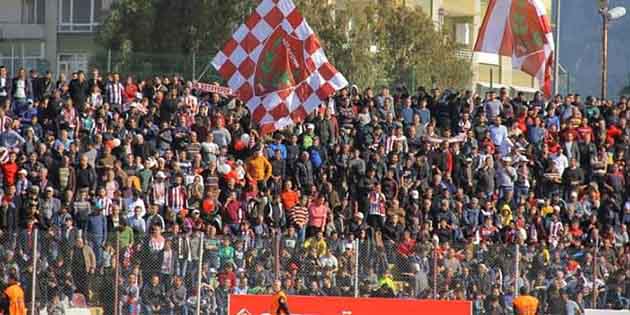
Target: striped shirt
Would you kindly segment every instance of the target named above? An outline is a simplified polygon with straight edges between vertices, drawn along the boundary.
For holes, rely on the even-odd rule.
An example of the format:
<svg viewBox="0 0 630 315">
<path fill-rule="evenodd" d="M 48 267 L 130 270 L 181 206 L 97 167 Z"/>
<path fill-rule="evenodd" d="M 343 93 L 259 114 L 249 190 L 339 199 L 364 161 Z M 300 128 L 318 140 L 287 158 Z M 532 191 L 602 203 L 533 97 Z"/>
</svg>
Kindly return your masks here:
<svg viewBox="0 0 630 315">
<path fill-rule="evenodd" d="M 288 212 L 287 213 L 291 224 L 301 227 L 303 227 L 307 224 L 309 216 L 309 212 L 307 208 L 298 205 L 288 210 Z"/>
<path fill-rule="evenodd" d="M 385 201 L 386 199 L 383 193 L 378 193 L 374 191 L 371 191 L 368 196 L 369 206 L 368 211 L 369 215 L 374 215 L 385 216 Z"/>
<path fill-rule="evenodd" d="M 167 197 L 168 205 L 175 213 L 179 213 L 183 209 L 188 208 L 188 200 L 187 193 L 185 187 L 180 185 L 181 186 L 172 187 L 169 191 Z"/>
<path fill-rule="evenodd" d="M 123 101 L 123 97 L 124 87 L 120 82 L 109 82 L 106 88 L 107 99 L 110 104 L 122 105 Z"/>
<path fill-rule="evenodd" d="M 189 107 L 192 113 L 197 114 L 198 112 L 198 98 L 192 95 L 189 95 L 187 96 L 182 97 L 182 100 L 185 105 L 185 106 Z"/>
<path fill-rule="evenodd" d="M 0 133 L 8 130 L 11 128 L 12 122 L 13 121 L 10 117 L 6 116 L 4 116 L 0 118 Z"/>
<path fill-rule="evenodd" d="M 157 205 L 162 206 L 166 205 L 167 201 L 167 186 L 165 182 L 155 182 L 152 189 L 151 196 L 152 203 L 156 204 Z"/>
<path fill-rule="evenodd" d="M 102 214 L 105 216 L 109 216 L 111 213 L 112 203 L 113 205 L 111 198 L 110 198 L 106 196 L 104 197 L 99 197 L 95 199 L 95 207 L 98 208 L 102 209 Z"/>
</svg>

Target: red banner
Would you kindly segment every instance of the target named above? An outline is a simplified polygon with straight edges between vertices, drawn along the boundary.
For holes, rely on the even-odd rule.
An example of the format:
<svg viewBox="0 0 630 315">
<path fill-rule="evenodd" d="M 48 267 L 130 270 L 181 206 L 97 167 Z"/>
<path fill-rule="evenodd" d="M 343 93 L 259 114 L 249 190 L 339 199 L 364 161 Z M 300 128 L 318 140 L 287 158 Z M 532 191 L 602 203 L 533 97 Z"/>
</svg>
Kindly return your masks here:
<svg viewBox="0 0 630 315">
<path fill-rule="evenodd" d="M 428 314 L 461 315 L 472 315 L 472 306 L 470 302 L 466 301 L 407 300 L 403 299 L 361 298 L 331 297 L 288 296 L 288 305 L 291 315 L 382 315 L 387 314 L 406 315 Z M 276 315 L 271 311 L 272 303 L 271 295 L 231 295 L 229 302 L 229 315 Z"/>
</svg>

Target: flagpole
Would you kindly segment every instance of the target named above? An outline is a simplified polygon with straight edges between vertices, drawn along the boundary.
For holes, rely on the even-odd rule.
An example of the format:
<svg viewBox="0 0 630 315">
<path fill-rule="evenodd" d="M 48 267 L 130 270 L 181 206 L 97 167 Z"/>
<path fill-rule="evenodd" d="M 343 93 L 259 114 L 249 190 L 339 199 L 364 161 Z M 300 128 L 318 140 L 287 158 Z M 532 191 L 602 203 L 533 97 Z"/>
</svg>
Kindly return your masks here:
<svg viewBox="0 0 630 315">
<path fill-rule="evenodd" d="M 553 88 L 554 94 L 559 94 L 559 77 L 560 65 L 559 61 L 560 49 L 560 26 L 561 0 L 555 0 L 556 12 L 554 19 L 555 29 L 555 39 L 554 60 L 553 83 L 554 83 Z M 571 91 L 567 91 L 568 94 Z"/>
</svg>

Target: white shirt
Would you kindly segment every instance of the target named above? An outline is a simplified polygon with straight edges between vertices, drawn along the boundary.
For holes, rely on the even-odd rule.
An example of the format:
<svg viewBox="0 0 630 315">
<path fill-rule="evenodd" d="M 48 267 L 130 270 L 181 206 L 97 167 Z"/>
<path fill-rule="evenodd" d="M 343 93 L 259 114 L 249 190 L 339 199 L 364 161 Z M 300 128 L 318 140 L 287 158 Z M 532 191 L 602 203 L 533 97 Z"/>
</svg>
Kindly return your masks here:
<svg viewBox="0 0 630 315">
<path fill-rule="evenodd" d="M 7 79 L 3 77 L 0 77 L 0 88 L 2 88 L 2 90 L 0 90 L 0 96 L 5 97 L 3 96 L 7 96 L 6 88 L 7 86 Z"/>
<path fill-rule="evenodd" d="M 128 218 L 131 218 L 135 216 L 135 208 L 138 207 L 142 210 L 141 211 L 139 217 L 142 218 L 146 215 L 146 207 L 144 201 L 140 198 L 136 199 L 138 200 L 132 200 L 128 203 L 126 208 L 128 212 Z"/>
<path fill-rule="evenodd" d="M 560 153 L 557 156 L 552 158 L 552 160 L 560 176 L 562 176 L 564 171 L 569 165 L 567 157 L 564 154 Z"/>
<path fill-rule="evenodd" d="M 320 262 L 321 266 L 327 268 L 331 268 L 333 269 L 337 267 L 338 266 L 338 262 L 337 258 L 332 255 L 328 256 L 329 255 L 325 255 L 321 257 L 320 258 Z"/>
<path fill-rule="evenodd" d="M 15 93 L 15 97 L 18 98 L 26 98 L 26 81 L 24 80 L 17 80 L 17 87 Z"/>
</svg>

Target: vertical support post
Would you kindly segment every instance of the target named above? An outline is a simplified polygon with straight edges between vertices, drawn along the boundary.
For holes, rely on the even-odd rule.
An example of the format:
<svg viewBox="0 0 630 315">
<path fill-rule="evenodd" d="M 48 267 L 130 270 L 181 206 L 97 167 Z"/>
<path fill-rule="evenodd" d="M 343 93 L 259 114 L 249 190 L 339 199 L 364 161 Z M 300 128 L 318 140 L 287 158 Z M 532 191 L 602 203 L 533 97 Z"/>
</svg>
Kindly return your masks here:
<svg viewBox="0 0 630 315">
<path fill-rule="evenodd" d="M 196 49 L 193 49 L 192 54 L 192 71 L 191 80 L 194 80 L 196 76 Z"/>
<path fill-rule="evenodd" d="M 603 29 L 602 30 L 602 66 L 601 73 L 602 77 L 601 96 L 602 100 L 607 99 L 608 83 L 608 23 L 608 9 L 607 7 L 602 10 Z"/>
<path fill-rule="evenodd" d="M 25 50 L 24 43 L 22 43 L 21 46 L 21 67 L 25 69 L 26 70 L 25 57 Z M 28 77 L 28 74 L 27 75 Z"/>
<path fill-rule="evenodd" d="M 196 304 L 196 310 L 195 315 L 199 315 L 201 311 L 201 294 L 202 278 L 202 274 L 203 258 L 205 245 L 204 242 L 205 234 L 202 234 L 201 238 L 199 254 L 198 272 L 197 287 L 196 291 L 197 295 Z"/>
<path fill-rule="evenodd" d="M 274 230 L 273 235 L 273 239 L 272 237 L 274 244 L 273 243 L 274 257 L 274 275 L 275 273 L 274 279 L 279 281 L 280 277 L 280 233 L 278 230 Z"/>
<path fill-rule="evenodd" d="M 36 227 L 33 231 L 33 251 L 32 256 L 33 262 L 32 269 L 33 267 L 32 274 L 31 293 L 31 297 L 30 314 L 35 315 L 39 312 L 36 311 L 36 297 L 37 275 L 37 263 L 39 258 L 38 251 L 38 230 Z"/>
<path fill-rule="evenodd" d="M 518 284 L 520 276 L 520 245 L 517 240 L 517 242 L 515 246 L 515 265 L 514 292 L 514 296 L 518 296 L 519 292 L 519 284 Z"/>
<path fill-rule="evenodd" d="M 116 230 L 115 243 L 115 257 L 114 274 L 115 272 L 114 279 L 114 315 L 119 315 L 120 313 L 119 293 L 120 279 L 120 267 L 119 269 L 120 263 L 120 232 Z"/>
<path fill-rule="evenodd" d="M 359 297 L 359 252 L 360 254 L 359 247 L 360 242 L 357 238 L 354 242 L 355 257 L 354 284 L 354 297 L 357 298 Z"/>
<path fill-rule="evenodd" d="M 592 292 L 592 303 L 591 308 L 596 309 L 597 309 L 597 303 L 598 293 L 597 282 L 596 284 L 597 278 L 596 274 L 597 266 L 597 257 L 599 240 L 598 237 L 595 241 L 595 244 L 593 248 L 593 253 L 592 274 L 592 281 L 593 285 Z"/>
<path fill-rule="evenodd" d="M 561 0 L 556 0 L 555 3 L 556 10 L 554 19 L 555 29 L 555 39 L 554 60 L 553 83 L 553 88 L 554 94 L 559 94 L 559 89 L 560 65 L 559 61 L 560 49 L 560 26 L 561 20 L 560 16 L 561 12 Z"/>
<path fill-rule="evenodd" d="M 109 50 L 108 48 L 107 65 L 107 72 L 108 74 L 111 73 L 111 66 L 112 54 L 111 47 Z"/>
<path fill-rule="evenodd" d="M 436 235 L 435 237 L 434 235 L 433 244 L 433 295 L 433 299 L 438 299 L 438 250 L 439 240 Z"/>
<path fill-rule="evenodd" d="M 15 66 L 15 46 L 13 43 L 11 46 L 11 72 L 14 77 L 16 75 Z"/>
</svg>

